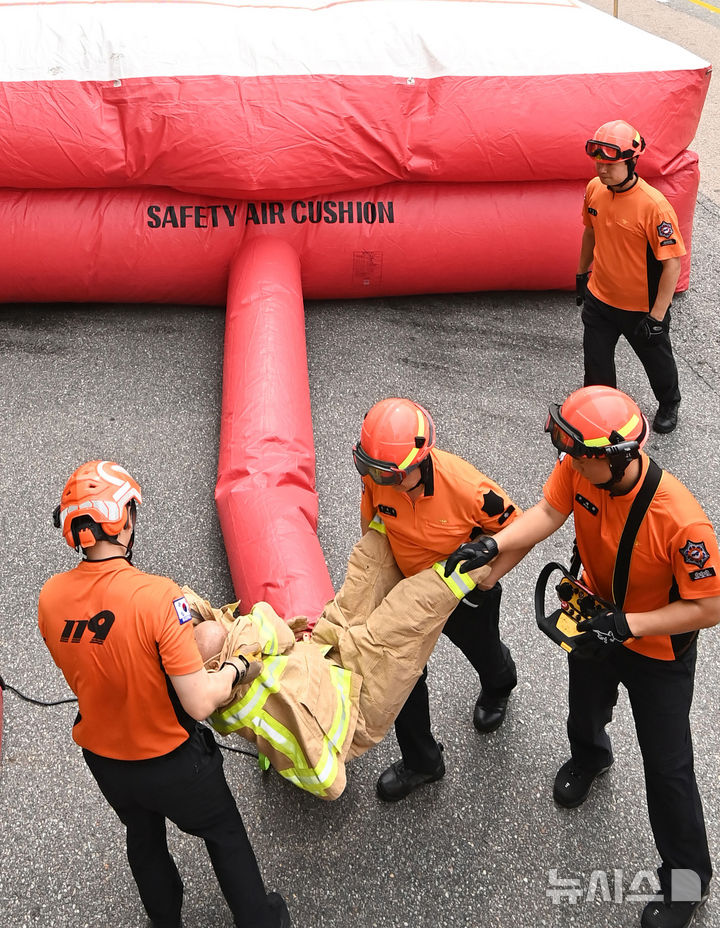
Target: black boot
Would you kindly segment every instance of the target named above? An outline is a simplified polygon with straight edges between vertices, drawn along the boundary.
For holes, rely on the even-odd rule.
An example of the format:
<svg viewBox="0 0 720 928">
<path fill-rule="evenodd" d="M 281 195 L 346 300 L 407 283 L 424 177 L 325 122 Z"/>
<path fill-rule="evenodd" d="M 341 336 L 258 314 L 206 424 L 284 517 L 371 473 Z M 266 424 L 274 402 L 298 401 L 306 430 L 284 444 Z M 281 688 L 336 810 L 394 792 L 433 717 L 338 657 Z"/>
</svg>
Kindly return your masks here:
<svg viewBox="0 0 720 928">
<path fill-rule="evenodd" d="M 473 722 L 476 729 L 482 733 L 490 733 L 499 728 L 505 718 L 509 698 L 509 694 L 502 696 L 492 696 L 486 695 L 481 691 L 476 703 L 473 716 Z"/>
<path fill-rule="evenodd" d="M 291 928 L 291 921 L 288 909 L 284 899 L 278 892 L 271 892 L 267 894 L 267 900 L 270 907 L 277 917 L 277 928 Z"/>
<path fill-rule="evenodd" d="M 656 413 L 653 423 L 653 430 L 658 433 L 668 433 L 672 431 L 676 428 L 678 416 L 679 402 L 667 404 L 660 404 Z"/>
<path fill-rule="evenodd" d="M 376 784 L 377 793 L 383 801 L 391 802 L 403 799 L 419 786 L 441 779 L 445 773 L 445 765 L 441 755 L 437 768 L 430 772 L 424 772 L 414 771 L 406 767 L 402 760 L 395 762 L 381 774 Z M 443 750 L 441 744 L 439 750 Z"/>
<path fill-rule="evenodd" d="M 681 901 L 667 903 L 663 901 L 648 903 L 643 911 L 641 921 L 641 928 L 688 928 L 691 924 L 698 909 L 707 901 L 709 893 L 707 889 L 698 900 L 693 902 Z"/>
<path fill-rule="evenodd" d="M 612 760 L 607 766 L 593 771 L 588 771 L 577 766 L 571 758 L 559 769 L 554 782 L 553 797 L 558 804 L 566 808 L 575 808 L 583 803 L 589 795 L 592 785 L 596 778 L 606 772 L 612 764 Z"/>
</svg>

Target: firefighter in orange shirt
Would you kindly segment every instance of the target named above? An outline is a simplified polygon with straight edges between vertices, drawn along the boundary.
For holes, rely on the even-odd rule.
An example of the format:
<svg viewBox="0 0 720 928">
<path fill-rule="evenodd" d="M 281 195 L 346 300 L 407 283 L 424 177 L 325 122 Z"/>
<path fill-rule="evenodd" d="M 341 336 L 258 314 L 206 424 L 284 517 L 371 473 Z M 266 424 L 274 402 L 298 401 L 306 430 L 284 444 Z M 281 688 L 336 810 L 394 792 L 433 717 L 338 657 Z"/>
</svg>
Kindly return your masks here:
<svg viewBox="0 0 720 928">
<path fill-rule="evenodd" d="M 569 656 L 569 713 L 567 727 L 572 756 L 556 774 L 553 793 L 556 803 L 570 809 L 584 803 L 596 778 L 607 771 L 613 763 L 612 745 L 605 729 L 612 716 L 621 682 L 628 693 L 644 765 L 649 820 L 662 862 L 658 872 L 663 899 L 647 903 L 641 918 L 641 928 L 686 928 L 707 896 L 712 872 L 701 802 L 695 778 L 689 716 L 693 696 L 698 630 L 720 622 L 720 553 L 713 528 L 694 496 L 668 472 L 659 470 L 642 451 L 649 427 L 637 404 L 622 392 L 606 386 L 589 386 L 572 393 L 561 406 L 552 405 L 546 426 L 560 457 L 544 488 L 542 500 L 494 538 L 478 539 L 471 552 L 458 551 L 445 565 L 450 570 L 470 552 L 460 572 L 488 563 L 500 552 L 487 584 L 503 576 L 509 559 L 557 531 L 572 512 L 585 585 L 611 605 L 577 626 L 586 633 Z M 639 519 L 633 506 L 640 493 L 649 504 L 633 536 L 623 542 L 627 522 Z M 617 556 L 630 545 L 630 555 Z"/>
<path fill-rule="evenodd" d="M 364 417 L 360 440 L 353 449 L 354 462 L 362 478 L 361 528 L 364 535 L 372 519 L 380 519 L 397 563 L 404 576 L 411 576 L 445 558 L 461 544 L 482 533 L 495 532 L 515 519 L 520 511 L 498 485 L 461 458 L 435 448 L 435 424 L 425 409 L 408 399 L 390 397 L 374 405 Z M 503 724 L 510 692 L 517 685 L 516 670 L 511 654 L 499 635 L 500 584 L 490 590 L 468 593 L 446 622 L 444 632 L 470 661 L 480 677 L 481 691 L 475 706 L 473 720 L 477 730 L 488 734 Z M 395 731 L 403 758 L 382 773 L 377 784 L 378 795 L 385 801 L 399 801 L 420 785 L 440 779 L 446 773 L 441 748 L 431 733 L 426 668 L 395 721 Z"/>
<path fill-rule="evenodd" d="M 634 128 L 621 119 L 602 125 L 586 144 L 586 152 L 595 162 L 597 174 L 587 185 L 582 211 L 584 228 L 576 280 L 577 304 L 583 305 L 585 386 L 600 384 L 616 387 L 615 348 L 620 335 L 624 335 L 644 367 L 659 405 L 652 424 L 655 432 L 666 433 L 675 429 L 680 401 L 678 374 L 670 339 L 670 307 L 681 270 L 681 258 L 686 252 L 675 212 L 664 196 L 638 176 L 635 169 L 646 143 Z"/>
<path fill-rule="evenodd" d="M 83 554 L 83 560 L 73 569 L 48 579 L 39 596 L 39 627 L 50 653 L 78 699 L 79 709 L 72 736 L 82 749 L 85 760 L 105 797 L 127 829 L 127 856 L 144 906 L 154 927 L 180 927 L 183 885 L 166 843 L 166 817 L 187 833 L 202 837 L 237 928 L 290 928 L 290 917 L 283 898 L 277 893 L 266 894 L 251 845 L 224 776 L 220 751 L 210 730 L 197 724 L 226 702 L 237 682 L 257 677 L 262 665 L 240 658 L 225 662 L 217 673 L 206 673 L 195 641 L 189 607 L 179 587 L 169 579 L 143 573 L 131 564 L 137 506 L 141 503 L 140 486 L 121 466 L 109 461 L 93 461 L 79 467 L 67 481 L 54 517 L 68 544 Z"/>
</svg>

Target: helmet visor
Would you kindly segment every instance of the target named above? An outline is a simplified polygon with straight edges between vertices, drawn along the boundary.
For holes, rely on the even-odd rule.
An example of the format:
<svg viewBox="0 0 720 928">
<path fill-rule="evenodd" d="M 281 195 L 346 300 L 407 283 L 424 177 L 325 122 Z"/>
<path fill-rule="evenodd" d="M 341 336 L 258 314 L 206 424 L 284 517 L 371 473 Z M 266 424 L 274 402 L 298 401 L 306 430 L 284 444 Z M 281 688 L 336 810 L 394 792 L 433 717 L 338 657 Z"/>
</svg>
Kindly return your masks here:
<svg viewBox="0 0 720 928">
<path fill-rule="evenodd" d="M 545 427 L 545 432 L 549 433 L 554 447 L 561 453 L 565 453 L 575 458 L 586 457 L 604 457 L 606 453 L 603 447 L 595 448 L 589 447 L 584 443 L 582 434 L 562 418 L 559 404 L 550 404 L 549 412 Z"/>
<path fill-rule="evenodd" d="M 591 139 L 586 142 L 585 151 L 588 156 L 598 161 L 607 162 L 616 162 L 626 160 L 633 155 L 631 152 L 624 151 L 617 145 L 610 143 Z"/>
<path fill-rule="evenodd" d="M 359 442 L 353 446 L 353 460 L 358 473 L 362 476 L 369 476 L 377 485 L 399 485 L 404 478 L 405 472 L 400 470 L 395 463 L 381 461 L 367 455 Z"/>
</svg>

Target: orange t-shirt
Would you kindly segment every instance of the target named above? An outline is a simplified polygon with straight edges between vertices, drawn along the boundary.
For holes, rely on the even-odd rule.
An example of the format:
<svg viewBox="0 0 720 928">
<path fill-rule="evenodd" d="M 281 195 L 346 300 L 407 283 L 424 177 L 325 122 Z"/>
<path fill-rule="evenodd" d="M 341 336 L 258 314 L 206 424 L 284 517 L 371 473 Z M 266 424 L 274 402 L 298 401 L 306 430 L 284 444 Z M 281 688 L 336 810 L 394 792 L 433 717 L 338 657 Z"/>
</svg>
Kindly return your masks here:
<svg viewBox="0 0 720 928">
<path fill-rule="evenodd" d="M 697 501 L 687 488 L 668 472 L 664 471 L 658 488 L 637 533 L 631 558 L 627 590 L 623 607 L 626 612 L 643 612 L 658 609 L 677 599 L 693 600 L 720 595 L 720 554 L 712 525 Z M 642 478 L 629 494 L 615 497 L 593 485 L 573 469 L 568 455 L 559 461 L 544 486 L 544 498 L 555 509 L 564 514 L 573 514 L 578 548 L 584 571 L 584 582 L 601 598 L 612 603 L 612 579 L 619 542 L 632 504 L 641 486 L 649 465 L 649 458 L 642 454 Z M 628 640 L 625 646 L 651 657 L 672 660 L 689 636 L 682 634 L 673 636 L 661 635 Z"/>
<path fill-rule="evenodd" d="M 520 511 L 500 486 L 464 460 L 447 452 L 432 450 L 430 458 L 429 479 L 425 482 L 424 495 L 413 502 L 405 492 L 375 484 L 370 477 L 362 478 L 361 514 L 369 521 L 377 514 L 382 518 L 396 563 L 405 576 L 411 576 L 444 559 L 460 545 L 468 541 L 476 529 L 479 534 L 493 534 L 517 517 Z"/>
<path fill-rule="evenodd" d="M 79 710 L 72 736 L 79 745 L 101 756 L 124 760 L 145 759 L 167 754 L 184 742 L 195 723 L 183 710 L 167 675 L 182 675 L 200 670 L 203 665 L 195 640 L 188 605 L 179 587 L 170 579 L 141 572 L 122 557 L 94 562 L 85 560 L 71 570 L 51 577 L 41 589 L 38 608 L 40 630 L 54 660 L 78 698 Z"/>
<path fill-rule="evenodd" d="M 613 307 L 647 313 L 655 301 L 664 259 L 683 256 L 686 252 L 675 211 L 664 196 L 641 178 L 628 191 L 614 193 L 596 177 L 587 184 L 582 213 L 584 225 L 593 228 L 595 235 L 592 271 L 587 287 L 596 298 Z"/>
</svg>

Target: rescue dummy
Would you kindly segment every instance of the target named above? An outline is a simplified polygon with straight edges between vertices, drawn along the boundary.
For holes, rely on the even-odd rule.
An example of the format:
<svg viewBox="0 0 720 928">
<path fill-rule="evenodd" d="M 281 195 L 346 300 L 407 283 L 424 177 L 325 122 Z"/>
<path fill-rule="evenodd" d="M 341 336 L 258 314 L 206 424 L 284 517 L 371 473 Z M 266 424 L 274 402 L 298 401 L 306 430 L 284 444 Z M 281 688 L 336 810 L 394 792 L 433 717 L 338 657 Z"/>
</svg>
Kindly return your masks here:
<svg viewBox="0 0 720 928">
<path fill-rule="evenodd" d="M 220 650 L 205 661 L 208 670 L 219 668 L 226 659 L 239 654 L 261 659 L 264 669 L 251 683 L 234 686 L 229 703 L 212 714 L 208 722 L 223 736 L 234 732 L 257 745 L 259 751 L 285 779 L 323 799 L 336 799 L 346 786 L 345 764 L 382 740 L 422 672 L 447 619 L 459 601 L 491 570 L 484 567 L 470 573 L 455 571 L 446 579 L 442 563 L 404 579 L 395 563 L 379 519 L 352 550 L 343 587 L 327 605 L 310 635 L 306 632 L 298 642 L 292 629 L 306 626 L 304 616 L 286 622 L 266 603 L 257 603 L 247 615 L 237 615 L 237 603 L 216 609 L 187 588 L 183 589 L 193 614 L 201 648 L 215 632 L 201 626 L 209 622 L 219 623 L 227 634 Z"/>
</svg>

